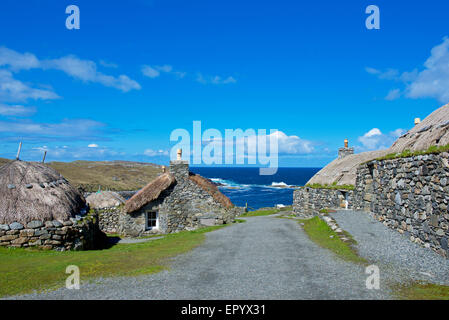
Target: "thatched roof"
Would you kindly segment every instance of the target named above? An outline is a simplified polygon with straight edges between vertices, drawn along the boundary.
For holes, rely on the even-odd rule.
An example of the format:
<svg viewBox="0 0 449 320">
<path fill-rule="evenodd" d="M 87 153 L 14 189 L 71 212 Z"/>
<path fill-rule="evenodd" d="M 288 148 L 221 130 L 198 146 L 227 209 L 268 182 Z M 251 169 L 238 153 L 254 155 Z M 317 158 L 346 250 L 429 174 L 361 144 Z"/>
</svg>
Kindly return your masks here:
<svg viewBox="0 0 449 320">
<path fill-rule="evenodd" d="M 174 176 L 169 173 L 164 173 L 158 177 L 148 184 L 125 203 L 125 210 L 128 214 L 136 211 L 140 209 L 152 201 L 156 200 L 164 190 L 168 189 L 172 184 L 176 181 Z"/>
<path fill-rule="evenodd" d="M 389 153 L 396 153 L 401 152 L 407 149 L 414 151 L 424 150 L 432 146 L 444 146 L 449 144 L 449 104 L 448 104 L 436 110 L 427 117 L 419 124 L 415 126 L 395 142 L 389 150 Z"/>
<path fill-rule="evenodd" d="M 210 181 L 210 180 L 203 177 L 199 175 L 192 174 L 188 178 L 194 182 L 205 191 L 209 193 L 214 199 L 214 200 L 222 205 L 226 208 L 234 207 L 233 206 L 233 205 L 229 198 L 220 192 L 217 186 Z"/>
<path fill-rule="evenodd" d="M 41 163 L 20 161 L 12 161 L 0 167 L 0 224 L 8 224 L 16 221 L 23 224 L 36 220 L 44 221 L 53 220 L 66 221 L 70 218 L 80 213 L 86 206 L 85 200 L 83 196 L 65 180 L 63 176 L 53 169 Z"/>
<path fill-rule="evenodd" d="M 438 109 L 428 116 L 419 124 L 414 127 L 405 134 L 396 140 L 396 142 L 388 149 L 361 153 L 347 156 L 341 159 L 337 159 L 333 161 L 321 170 L 307 182 L 309 184 L 330 184 L 337 182 L 338 185 L 349 184 L 355 185 L 357 167 L 362 163 L 393 153 L 399 153 L 407 149 L 412 151 L 425 150 L 431 146 L 443 146 L 449 144 L 449 104 Z"/>
<path fill-rule="evenodd" d="M 116 207 L 120 205 L 125 203 L 126 201 L 121 195 L 115 192 L 109 191 L 101 191 L 101 192 L 90 194 L 86 199 L 87 203 L 88 203 L 90 208 L 97 209 Z"/>
</svg>

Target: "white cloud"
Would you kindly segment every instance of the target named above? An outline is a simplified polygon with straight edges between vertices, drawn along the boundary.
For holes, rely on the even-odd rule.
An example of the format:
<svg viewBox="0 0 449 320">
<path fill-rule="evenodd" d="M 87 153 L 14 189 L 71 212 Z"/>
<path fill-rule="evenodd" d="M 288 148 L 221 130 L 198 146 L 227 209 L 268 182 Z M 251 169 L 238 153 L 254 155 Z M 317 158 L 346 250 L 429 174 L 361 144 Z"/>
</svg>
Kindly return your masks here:
<svg viewBox="0 0 449 320">
<path fill-rule="evenodd" d="M 5 116 L 18 116 L 23 117 L 32 115 L 36 112 L 36 108 L 34 107 L 28 107 L 20 105 L 10 105 L 0 104 L 0 115 Z"/>
<path fill-rule="evenodd" d="M 97 148 L 100 146 L 97 144 L 90 144 L 89 143 L 88 148 Z"/>
<path fill-rule="evenodd" d="M 419 72 L 415 80 L 410 83 L 407 88 L 407 96 L 411 98 L 434 98 L 443 103 L 449 102 L 449 38 L 445 37 L 443 43 L 433 48 L 431 52 L 431 55 L 424 64 L 425 68 L 423 71 Z"/>
<path fill-rule="evenodd" d="M 8 66 L 12 68 L 10 69 L 17 70 L 23 70 L 21 69 L 28 70 L 34 68 L 39 68 L 40 63 L 36 56 L 30 53 L 26 53 L 22 54 L 10 49 L 4 47 L 0 47 L 0 66 Z"/>
<path fill-rule="evenodd" d="M 377 128 L 373 128 L 362 136 L 357 139 L 363 146 L 359 147 L 360 151 L 367 151 L 385 149 L 389 148 L 393 144 L 395 140 L 406 131 L 402 129 L 397 129 L 393 131 L 388 134 L 384 134 Z"/>
<path fill-rule="evenodd" d="M 160 76 L 160 72 L 159 71 L 155 69 L 150 66 L 146 65 L 144 65 L 141 70 L 143 74 L 144 75 L 150 78 L 156 78 Z"/>
<path fill-rule="evenodd" d="M 404 83 L 405 87 L 403 91 L 405 97 L 414 99 L 423 98 L 433 98 L 442 103 L 449 103 L 449 38 L 445 37 L 442 43 L 436 46 L 431 50 L 431 54 L 424 64 L 424 69 L 420 71 L 417 69 L 407 72 L 400 73 L 394 69 L 389 69 L 386 71 L 382 71 L 372 68 L 365 69 L 368 73 L 376 75 L 381 79 L 398 81 Z M 394 88 L 386 97 L 387 101 L 399 98 L 401 90 Z"/>
<path fill-rule="evenodd" d="M 230 84 L 235 83 L 238 81 L 233 77 L 231 76 L 224 78 L 220 76 L 216 76 L 208 77 L 202 75 L 204 74 L 198 73 L 197 76 L 196 81 L 200 83 L 207 84 L 214 84 L 218 85 L 225 84 Z"/>
<path fill-rule="evenodd" d="M 144 155 L 151 157 L 160 156 L 168 156 L 169 154 L 169 152 L 165 150 L 159 150 L 147 149 L 144 151 Z"/>
<path fill-rule="evenodd" d="M 19 80 L 15 79 L 11 71 L 5 70 L 0 69 L 0 101 L 15 102 L 20 102 L 25 101 L 29 99 L 38 100 L 47 100 L 58 99 L 59 97 L 56 93 L 51 90 L 43 89 L 33 88 Z"/>
<path fill-rule="evenodd" d="M 0 50 L 0 66 L 10 67 L 12 71 L 27 70 L 35 68 L 44 69 L 44 70 L 51 69 L 59 70 L 74 78 L 87 82 L 99 83 L 105 86 L 115 88 L 125 92 L 132 90 L 137 90 L 141 89 L 139 84 L 125 75 L 121 75 L 116 77 L 98 72 L 96 63 L 92 61 L 80 59 L 73 55 L 69 55 L 61 58 L 44 60 L 40 60 L 34 55 L 30 53 L 25 53 L 23 54 L 7 48 L 3 47 Z"/>
<path fill-rule="evenodd" d="M 108 68 L 114 68 L 114 69 L 118 68 L 118 65 L 114 63 L 109 62 L 102 60 L 99 61 L 100 65 L 101 65 Z"/>
<path fill-rule="evenodd" d="M 28 136 L 44 138 L 72 138 L 87 139 L 97 135 L 100 130 L 104 128 L 104 124 L 92 120 L 80 119 L 74 119 L 70 120 L 64 120 L 59 123 L 39 123 L 31 121 L 18 121 L 14 122 L 8 121 L 0 121 L 0 133 L 12 134 L 16 136 Z"/>
<path fill-rule="evenodd" d="M 229 145 L 244 146 L 245 153 L 248 153 L 248 150 L 257 150 L 258 141 L 260 139 L 268 144 L 271 139 L 276 139 L 278 146 L 278 154 L 305 154 L 312 153 L 314 150 L 312 142 L 307 140 L 302 139 L 295 135 L 289 136 L 281 131 L 276 131 L 268 135 L 250 135 L 246 137 L 241 137 L 237 139 L 233 140 L 218 139 L 212 139 L 215 141 L 222 141 L 225 145 Z"/>
<path fill-rule="evenodd" d="M 70 146 L 55 146 L 51 147 L 45 146 L 33 148 L 29 155 L 35 158 L 39 158 L 47 150 L 47 158 L 50 162 L 53 159 L 75 160 L 84 159 L 106 160 L 115 157 L 122 157 L 125 153 L 109 149 L 105 147 L 99 148 L 80 147 Z"/>
<path fill-rule="evenodd" d="M 399 89 L 394 89 L 390 91 L 385 98 L 385 100 L 391 101 L 399 99 L 401 95 L 401 90 Z"/>
<path fill-rule="evenodd" d="M 185 77 L 188 73 L 180 71 L 175 71 L 171 65 L 153 66 L 147 65 L 143 65 L 141 69 L 143 75 L 150 78 L 155 78 L 160 77 L 161 73 L 165 73 L 174 75 L 177 79 L 181 79 Z"/>
<path fill-rule="evenodd" d="M 82 60 L 73 55 L 62 57 L 63 58 L 42 61 L 43 69 L 54 69 L 62 71 L 74 78 L 87 82 L 99 83 L 105 86 L 115 88 L 125 92 L 132 90 L 138 90 L 142 87 L 136 82 L 125 75 L 121 75 L 117 77 L 106 75 L 98 71 L 95 62 L 87 60 Z"/>
</svg>

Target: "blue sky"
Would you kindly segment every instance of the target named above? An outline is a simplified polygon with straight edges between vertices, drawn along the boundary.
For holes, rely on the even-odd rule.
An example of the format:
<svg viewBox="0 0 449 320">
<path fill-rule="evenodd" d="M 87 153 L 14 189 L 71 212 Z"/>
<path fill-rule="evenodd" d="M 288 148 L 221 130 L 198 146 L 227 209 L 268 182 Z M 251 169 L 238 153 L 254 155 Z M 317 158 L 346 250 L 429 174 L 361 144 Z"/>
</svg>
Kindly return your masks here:
<svg viewBox="0 0 449 320">
<path fill-rule="evenodd" d="M 423 2 L 399 0 L 391 1 L 211 1 L 139 0 L 122 2 L 114 1 L 22 1 L 2 0 L 0 7 L 0 157 L 13 158 L 20 140 L 24 143 L 22 159 L 40 160 L 43 150 L 48 150 L 48 160 L 131 160 L 168 163 L 167 153 L 173 145 L 169 138 L 173 129 L 182 128 L 191 131 L 193 121 L 200 120 L 204 129 L 214 128 L 224 133 L 225 129 L 277 129 L 282 132 L 280 166 L 321 167 L 336 157 L 337 150 L 347 137 L 358 152 L 386 147 L 400 134 L 411 127 L 416 116 L 422 118 L 449 101 L 449 37 L 448 2 L 431 0 Z M 365 7 L 375 3 L 380 9 L 381 30 L 367 30 Z M 80 30 L 67 30 L 65 8 L 72 3 L 80 8 Z"/>
</svg>

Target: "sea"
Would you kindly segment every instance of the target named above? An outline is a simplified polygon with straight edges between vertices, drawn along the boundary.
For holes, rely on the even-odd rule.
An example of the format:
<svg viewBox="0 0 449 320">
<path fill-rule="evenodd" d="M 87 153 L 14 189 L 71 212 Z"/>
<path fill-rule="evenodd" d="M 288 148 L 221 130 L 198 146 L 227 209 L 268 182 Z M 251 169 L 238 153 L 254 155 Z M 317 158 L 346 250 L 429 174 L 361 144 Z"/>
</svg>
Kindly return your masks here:
<svg viewBox="0 0 449 320">
<path fill-rule="evenodd" d="M 304 186 L 309 179 L 322 168 L 279 168 L 275 175 L 267 176 L 259 175 L 259 168 L 227 167 L 191 167 L 190 171 L 207 178 L 218 184 L 221 192 L 230 198 L 231 201 L 237 206 L 244 206 L 247 204 L 250 209 L 257 209 L 265 207 L 273 207 L 279 205 L 287 206 L 292 205 L 293 199 L 293 192 L 295 187 Z"/>
</svg>

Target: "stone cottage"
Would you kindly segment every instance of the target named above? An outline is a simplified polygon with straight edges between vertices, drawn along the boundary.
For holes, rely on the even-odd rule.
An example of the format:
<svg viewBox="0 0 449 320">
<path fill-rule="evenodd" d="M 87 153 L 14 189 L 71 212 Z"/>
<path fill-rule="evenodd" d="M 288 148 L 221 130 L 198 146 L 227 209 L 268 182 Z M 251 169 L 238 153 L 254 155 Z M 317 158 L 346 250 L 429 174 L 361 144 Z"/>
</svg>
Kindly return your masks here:
<svg viewBox="0 0 449 320">
<path fill-rule="evenodd" d="M 93 249 L 101 239 L 97 219 L 87 214 L 87 206 L 84 197 L 58 172 L 42 163 L 15 160 L 0 167 L 0 246 L 9 247 L 39 247 L 45 249 L 67 250 L 76 249 Z"/>
<path fill-rule="evenodd" d="M 225 224 L 233 221 L 238 211 L 227 197 L 220 192 L 217 187 L 209 180 L 190 172 L 188 162 L 181 160 L 181 155 L 178 151 L 178 160 L 170 162 L 169 172 L 164 172 L 141 190 L 125 203 L 124 211 L 119 218 L 119 230 L 122 235 L 137 236 L 156 233 L 170 233 L 183 230 L 192 230 L 198 227 Z"/>
<path fill-rule="evenodd" d="M 98 192 L 91 194 L 86 197 L 86 202 L 88 203 L 90 210 L 94 212 L 98 215 L 99 221 L 99 226 L 101 230 L 106 233 L 115 233 L 119 231 L 117 229 L 120 212 L 123 206 L 126 201 L 119 193 L 111 191 L 98 191 Z"/>
</svg>

